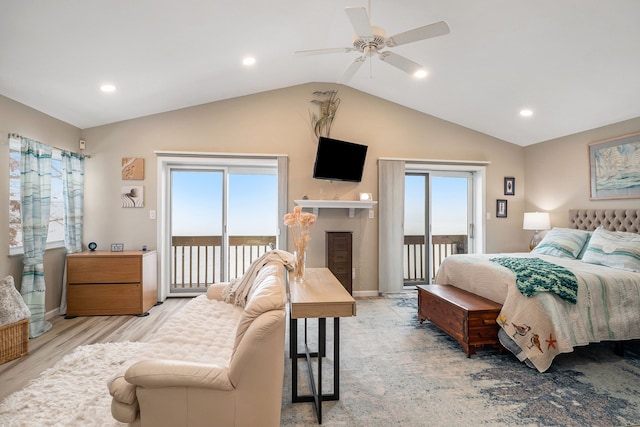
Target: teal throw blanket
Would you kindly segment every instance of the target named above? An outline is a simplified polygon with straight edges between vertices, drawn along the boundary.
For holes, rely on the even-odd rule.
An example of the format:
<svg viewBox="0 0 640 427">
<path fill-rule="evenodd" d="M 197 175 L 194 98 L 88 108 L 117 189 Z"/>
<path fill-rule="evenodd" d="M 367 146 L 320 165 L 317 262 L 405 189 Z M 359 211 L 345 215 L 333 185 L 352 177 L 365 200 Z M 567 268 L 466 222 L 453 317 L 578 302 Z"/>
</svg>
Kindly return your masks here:
<svg viewBox="0 0 640 427">
<path fill-rule="evenodd" d="M 497 263 L 512 270 L 516 276 L 516 285 L 520 292 L 525 296 L 529 297 L 541 292 L 553 292 L 565 300 L 572 304 L 576 304 L 578 284 L 575 275 L 567 269 L 558 265 L 544 261 L 538 258 L 491 258 L 490 261 Z"/>
</svg>

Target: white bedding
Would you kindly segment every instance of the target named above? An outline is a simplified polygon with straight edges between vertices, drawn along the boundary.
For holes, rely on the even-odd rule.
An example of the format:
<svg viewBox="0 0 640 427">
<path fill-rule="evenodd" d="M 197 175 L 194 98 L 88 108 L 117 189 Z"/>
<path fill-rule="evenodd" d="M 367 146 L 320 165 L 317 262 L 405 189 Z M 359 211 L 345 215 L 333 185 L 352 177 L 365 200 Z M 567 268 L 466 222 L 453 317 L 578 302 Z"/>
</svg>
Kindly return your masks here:
<svg viewBox="0 0 640 427">
<path fill-rule="evenodd" d="M 531 253 L 516 253 L 512 254 L 455 255 L 446 258 L 438 271 L 435 283 L 453 285 L 497 302 L 503 305 L 498 322 L 507 334 L 519 345 L 530 360 L 540 372 L 546 371 L 557 354 L 572 352 L 574 347 L 602 341 L 619 341 L 640 338 L 640 274 L 587 263 L 578 260 Z M 492 257 L 537 257 L 545 261 L 560 265 L 572 271 L 578 280 L 577 304 L 573 305 L 548 292 L 543 292 L 533 297 L 525 297 L 517 290 L 515 274 L 509 269 L 488 260 Z"/>
</svg>

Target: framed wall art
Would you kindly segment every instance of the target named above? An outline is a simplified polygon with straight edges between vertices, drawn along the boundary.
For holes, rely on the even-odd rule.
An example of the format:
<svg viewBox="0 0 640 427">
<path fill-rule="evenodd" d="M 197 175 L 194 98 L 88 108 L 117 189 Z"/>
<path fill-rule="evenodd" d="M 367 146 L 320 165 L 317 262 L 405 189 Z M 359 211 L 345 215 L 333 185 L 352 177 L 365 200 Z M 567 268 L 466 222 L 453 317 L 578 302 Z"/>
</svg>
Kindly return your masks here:
<svg viewBox="0 0 640 427">
<path fill-rule="evenodd" d="M 121 186 L 121 207 L 126 208 L 140 208 L 144 207 L 144 195 L 143 186 Z"/>
<path fill-rule="evenodd" d="M 144 158 L 122 158 L 122 168 L 121 168 L 123 180 L 144 180 Z"/>
<path fill-rule="evenodd" d="M 640 133 L 638 133 L 604 141 L 590 144 L 588 148 L 589 152 L 590 172 L 590 199 L 640 198 Z"/>
<path fill-rule="evenodd" d="M 513 177 L 505 177 L 504 180 L 504 195 L 515 195 L 515 178 Z"/>
<path fill-rule="evenodd" d="M 507 216 L 507 200 L 502 199 L 498 199 L 496 205 L 496 217 L 499 218 L 506 218 Z"/>
</svg>

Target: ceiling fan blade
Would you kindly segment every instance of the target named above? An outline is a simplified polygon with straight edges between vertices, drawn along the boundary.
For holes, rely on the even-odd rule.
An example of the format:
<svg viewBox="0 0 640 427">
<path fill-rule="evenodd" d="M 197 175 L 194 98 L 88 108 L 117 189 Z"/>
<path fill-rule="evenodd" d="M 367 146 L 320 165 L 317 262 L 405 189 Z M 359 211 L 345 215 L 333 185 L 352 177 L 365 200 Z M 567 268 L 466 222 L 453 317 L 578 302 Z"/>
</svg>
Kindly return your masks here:
<svg viewBox="0 0 640 427">
<path fill-rule="evenodd" d="M 373 38 L 373 32 L 369 21 L 369 17 L 366 9 L 362 7 L 349 7 L 345 9 L 345 10 L 348 17 L 353 27 L 356 34 L 360 37 L 364 37 Z"/>
<path fill-rule="evenodd" d="M 325 54 L 342 53 L 346 53 L 356 50 L 351 47 L 344 47 L 342 48 L 328 48 L 320 49 L 306 50 L 296 51 L 293 53 L 300 55 L 310 55 Z"/>
<path fill-rule="evenodd" d="M 450 29 L 448 25 L 444 20 L 439 22 L 435 23 L 397 34 L 386 39 L 385 44 L 390 47 L 397 46 L 435 37 L 445 35 L 450 33 Z"/>
<path fill-rule="evenodd" d="M 421 65 L 415 62 L 393 52 L 389 51 L 379 52 L 379 56 L 382 61 L 386 62 L 395 67 L 407 73 L 412 75 L 419 71 L 424 69 Z"/>
<path fill-rule="evenodd" d="M 362 56 L 355 59 L 349 66 L 338 81 L 338 83 L 348 83 L 367 59 L 367 56 Z"/>
</svg>

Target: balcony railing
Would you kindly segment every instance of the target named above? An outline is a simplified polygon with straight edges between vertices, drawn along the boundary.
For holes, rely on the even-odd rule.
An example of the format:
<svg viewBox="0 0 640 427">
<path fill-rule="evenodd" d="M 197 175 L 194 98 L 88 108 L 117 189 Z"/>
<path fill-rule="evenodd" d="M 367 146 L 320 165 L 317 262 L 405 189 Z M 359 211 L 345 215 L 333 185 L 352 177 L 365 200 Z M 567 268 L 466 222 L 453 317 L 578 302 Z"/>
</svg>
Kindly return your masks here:
<svg viewBox="0 0 640 427">
<path fill-rule="evenodd" d="M 205 291 L 208 285 L 221 282 L 222 262 L 221 254 L 222 236 L 172 236 L 172 291 Z M 274 247 L 276 243 L 276 236 L 229 236 L 229 278 L 241 277 L 252 262 Z"/>
<path fill-rule="evenodd" d="M 221 252 L 222 236 L 172 236 L 172 291 L 179 292 L 205 291 L 208 285 L 221 282 Z M 276 245 L 276 236 L 229 236 L 229 276 L 233 278 L 242 276 L 251 263 Z M 424 236 L 406 235 L 404 239 L 404 281 L 411 284 L 427 282 L 425 275 L 425 243 Z M 431 276 L 433 278 L 444 258 L 449 255 L 459 253 L 466 253 L 467 235 L 440 235 L 432 237 L 432 245 L 430 253 L 432 269 Z"/>
<path fill-rule="evenodd" d="M 425 275 L 425 235 L 404 235 L 404 278 L 405 284 L 425 283 L 428 282 Z M 431 262 L 431 278 L 434 278 L 444 258 L 452 254 L 467 253 L 466 249 L 467 235 L 433 235 L 430 254 Z"/>
</svg>

